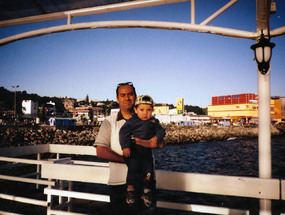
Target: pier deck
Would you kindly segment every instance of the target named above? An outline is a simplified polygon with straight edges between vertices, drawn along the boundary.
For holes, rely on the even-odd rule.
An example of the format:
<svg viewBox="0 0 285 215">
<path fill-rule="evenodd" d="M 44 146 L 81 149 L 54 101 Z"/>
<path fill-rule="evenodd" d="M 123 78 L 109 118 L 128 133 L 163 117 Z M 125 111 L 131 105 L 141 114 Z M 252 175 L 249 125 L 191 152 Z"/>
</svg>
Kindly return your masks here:
<svg viewBox="0 0 285 215">
<path fill-rule="evenodd" d="M 88 210 L 105 210 L 109 201 L 109 197 L 107 193 L 107 184 L 109 169 L 107 163 L 82 160 L 72 160 L 69 155 L 97 156 L 95 147 L 85 146 L 57 145 L 51 144 L 49 145 L 43 145 L 27 146 L 3 149 L 2 147 L 0 154 L 1 169 L 7 169 L 0 177 L 4 183 L 1 183 L 0 203 L 6 205 L 5 208 L 12 214 L 11 208 L 17 210 L 17 205 L 22 204 L 33 208 L 33 211 L 44 211 L 48 214 L 55 214 L 55 209 L 62 205 L 66 204 L 67 208 L 72 205 L 70 209 L 85 210 L 82 214 L 89 214 Z M 205 205 L 196 204 L 195 200 L 190 202 L 177 202 L 175 196 L 169 201 L 160 198 L 160 192 L 182 192 L 197 195 L 211 195 L 226 196 L 242 198 L 254 198 L 258 203 L 258 199 L 285 200 L 285 181 L 277 179 L 263 179 L 251 177 L 242 177 L 187 173 L 163 171 L 157 170 L 156 172 L 158 195 L 157 208 L 165 214 L 170 214 L 174 211 L 181 211 L 174 214 L 194 212 L 214 214 L 248 214 L 251 212 L 242 205 L 242 209 L 236 208 L 227 208 L 227 206 Z M 26 166 L 35 168 L 37 172 L 29 172 L 22 175 L 10 175 L 11 171 L 14 167 L 23 170 Z M 5 184 L 9 186 L 16 182 L 15 188 L 11 190 L 5 188 Z M 85 188 L 92 185 L 97 185 L 101 190 Z M 68 212 L 68 209 L 63 209 L 59 214 L 73 214 Z M 57 158 L 47 159 L 43 159 L 53 154 Z M 36 159 L 28 158 L 36 155 Z M 22 186 L 22 190 L 18 189 Z"/>
</svg>

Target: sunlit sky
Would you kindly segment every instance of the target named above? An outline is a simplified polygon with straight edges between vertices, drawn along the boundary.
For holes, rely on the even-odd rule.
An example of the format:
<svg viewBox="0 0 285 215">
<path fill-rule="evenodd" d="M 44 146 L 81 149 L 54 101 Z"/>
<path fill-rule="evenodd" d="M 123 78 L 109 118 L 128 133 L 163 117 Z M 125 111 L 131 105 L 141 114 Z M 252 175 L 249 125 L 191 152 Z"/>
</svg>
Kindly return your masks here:
<svg viewBox="0 0 285 215">
<path fill-rule="evenodd" d="M 37 94 L 41 96 L 55 96 L 62 97 L 85 98 L 88 93 L 89 99 L 106 100 L 115 100 L 115 90 L 118 83 L 130 81 L 134 83 L 138 94 L 147 94 L 153 97 L 155 103 L 167 103 L 176 105 L 176 98 L 184 98 L 185 104 L 195 106 L 206 107 L 211 104 L 211 97 L 215 96 L 245 93 L 257 93 L 257 69 L 253 51 L 249 48 L 256 41 L 247 39 L 234 38 L 203 33 L 173 30 L 159 30 L 139 28 L 130 29 L 103 29 L 81 30 L 46 35 L 30 39 L 22 40 L 0 47 L 0 85 L 13 92 L 12 86 L 19 85 L 18 90 Z M 111 20 L 148 20 L 190 23 L 190 2 L 153 7 L 82 17 L 73 19 L 71 23 Z M 232 7 L 209 24 L 215 26 L 224 27 L 255 32 L 256 28 L 255 0 L 241 0 Z M 285 35 L 270 39 L 277 45 L 273 50 L 271 76 L 271 96 L 285 96 Z M 209 0 L 196 1 L 196 23 L 201 23 L 229 1 L 223 0 L 215 1 Z M 66 20 L 55 21 L 4 28 L 0 28 L 0 38 L 40 28 L 65 24 Z M 285 0 L 275 0 L 277 7 L 277 13 L 271 16 L 270 24 L 271 30 L 285 25 Z"/>
</svg>

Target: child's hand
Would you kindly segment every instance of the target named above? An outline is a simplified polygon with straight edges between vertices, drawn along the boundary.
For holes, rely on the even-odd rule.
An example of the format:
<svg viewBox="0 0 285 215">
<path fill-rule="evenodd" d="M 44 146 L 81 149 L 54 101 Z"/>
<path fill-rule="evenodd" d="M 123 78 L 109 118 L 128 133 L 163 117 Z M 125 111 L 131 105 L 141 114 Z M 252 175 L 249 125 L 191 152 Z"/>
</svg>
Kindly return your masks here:
<svg viewBox="0 0 285 215">
<path fill-rule="evenodd" d="M 157 137 L 156 136 L 154 137 L 149 140 L 151 148 L 152 147 L 156 147 L 157 145 Z"/>
<path fill-rule="evenodd" d="M 129 158 L 131 153 L 130 148 L 126 148 L 124 149 L 123 150 L 123 156 L 128 158 L 128 156 Z"/>
</svg>

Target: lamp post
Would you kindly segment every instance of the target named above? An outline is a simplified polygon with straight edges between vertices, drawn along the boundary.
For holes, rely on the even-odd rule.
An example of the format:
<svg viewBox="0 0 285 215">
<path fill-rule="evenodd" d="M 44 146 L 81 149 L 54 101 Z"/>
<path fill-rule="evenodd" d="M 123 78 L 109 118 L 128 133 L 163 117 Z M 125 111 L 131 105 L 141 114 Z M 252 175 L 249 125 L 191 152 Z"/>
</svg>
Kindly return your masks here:
<svg viewBox="0 0 285 215">
<path fill-rule="evenodd" d="M 275 44 L 270 42 L 270 39 L 266 39 L 264 36 L 263 32 L 261 32 L 261 37 L 256 44 L 252 45 L 251 48 L 252 49 L 254 50 L 255 58 L 256 61 L 258 66 L 258 70 L 259 70 L 261 74 L 265 75 L 269 71 L 270 65 L 270 61 L 272 54 L 272 48 L 275 47 Z"/>
<path fill-rule="evenodd" d="M 259 154 L 258 152 L 259 162 L 259 178 L 268 179 L 272 178 L 271 140 L 271 130 L 270 99 L 271 101 L 270 92 L 270 61 L 272 53 L 272 48 L 276 45 L 270 42 L 270 39 L 265 38 L 262 29 L 261 31 L 261 37 L 256 44 L 255 44 L 250 47 L 254 50 L 255 58 L 257 63 L 258 73 L 258 117 L 259 121 L 258 128 L 259 135 L 258 136 Z M 271 206 L 271 200 L 265 199 L 260 199 L 260 215 L 272 215 Z"/>
<path fill-rule="evenodd" d="M 16 124 L 16 91 L 18 87 L 19 89 L 19 85 L 15 86 L 11 86 L 15 89 L 15 93 L 14 104 L 14 118 Z"/>
</svg>

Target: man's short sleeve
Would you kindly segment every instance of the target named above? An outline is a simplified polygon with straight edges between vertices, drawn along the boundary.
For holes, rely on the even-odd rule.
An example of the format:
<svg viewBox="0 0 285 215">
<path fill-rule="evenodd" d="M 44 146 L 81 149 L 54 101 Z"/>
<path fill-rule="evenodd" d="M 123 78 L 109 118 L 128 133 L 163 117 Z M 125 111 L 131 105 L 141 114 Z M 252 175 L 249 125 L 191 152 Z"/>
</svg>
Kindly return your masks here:
<svg viewBox="0 0 285 215">
<path fill-rule="evenodd" d="M 109 147 L 110 149 L 111 132 L 111 125 L 109 121 L 110 120 L 105 119 L 102 124 L 99 130 L 99 132 L 96 138 L 94 145 L 95 147 L 98 146 L 102 146 Z"/>
</svg>

